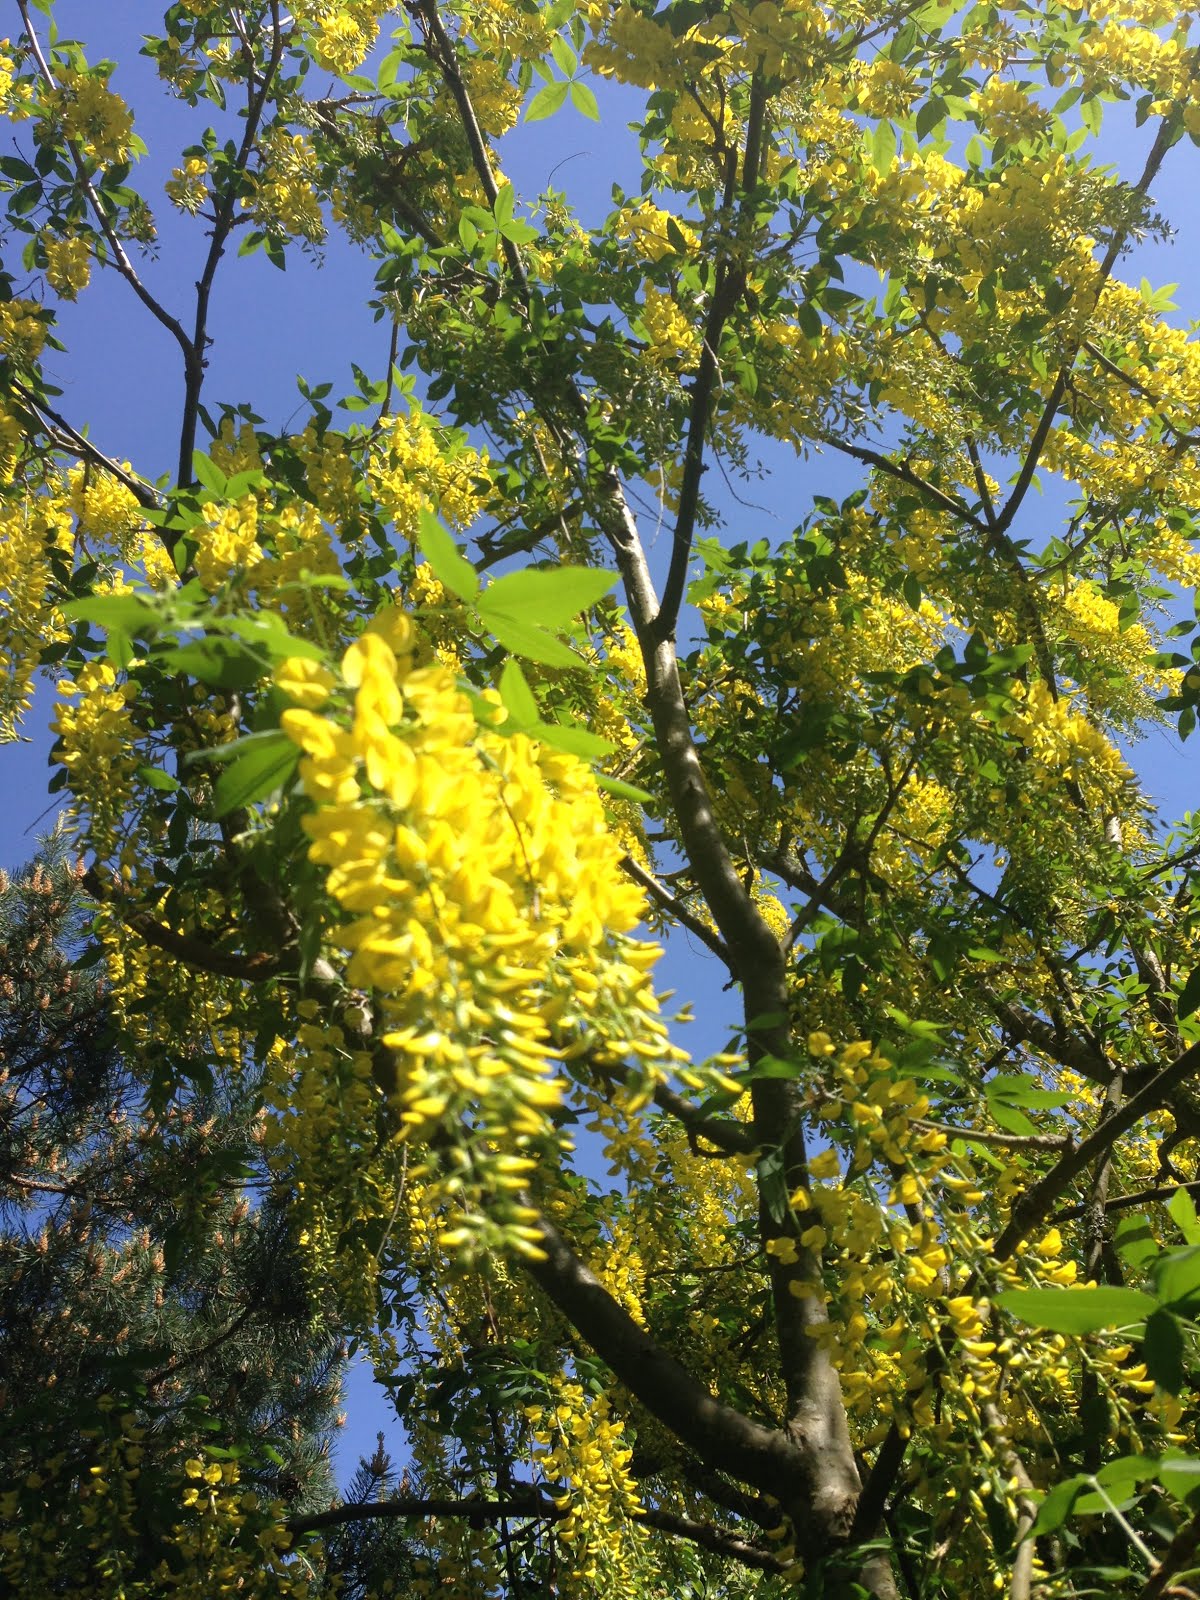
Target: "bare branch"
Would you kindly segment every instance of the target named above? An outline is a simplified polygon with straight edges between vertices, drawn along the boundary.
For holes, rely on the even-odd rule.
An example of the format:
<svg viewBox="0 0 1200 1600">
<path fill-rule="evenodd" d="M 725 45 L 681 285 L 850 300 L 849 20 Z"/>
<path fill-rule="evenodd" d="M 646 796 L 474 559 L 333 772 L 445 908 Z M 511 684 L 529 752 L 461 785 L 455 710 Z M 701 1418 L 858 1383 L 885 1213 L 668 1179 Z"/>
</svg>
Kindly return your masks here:
<svg viewBox="0 0 1200 1600">
<path fill-rule="evenodd" d="M 54 444 L 106 471 L 126 488 L 145 510 L 158 510 L 160 502 L 156 491 L 147 483 L 122 467 L 118 462 L 103 453 L 65 418 L 18 379 L 13 379 L 10 386 L 44 422 Z"/>
</svg>

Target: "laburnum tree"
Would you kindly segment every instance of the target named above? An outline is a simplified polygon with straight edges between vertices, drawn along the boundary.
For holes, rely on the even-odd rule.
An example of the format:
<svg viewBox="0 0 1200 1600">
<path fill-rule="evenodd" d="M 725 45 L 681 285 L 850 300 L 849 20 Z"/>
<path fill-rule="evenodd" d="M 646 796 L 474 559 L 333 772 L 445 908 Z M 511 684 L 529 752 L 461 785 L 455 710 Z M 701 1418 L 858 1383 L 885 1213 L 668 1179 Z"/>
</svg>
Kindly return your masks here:
<svg viewBox="0 0 1200 1600">
<path fill-rule="evenodd" d="M 1121 277 L 1130 246 L 1157 230 L 1156 183 L 1200 138 L 1194 10 L 1161 0 L 979 4 L 552 0 L 257 0 L 173 5 L 145 49 L 194 130 L 162 197 L 140 189 L 135 115 L 82 44 L 59 36 L 49 0 L 17 0 L 0 78 L 6 115 L 0 546 L 5 729 L 55 699 L 51 788 L 69 803 L 129 1116 L 185 1119 L 204 1097 L 242 1107 L 269 1168 L 287 1242 L 340 1335 L 368 1352 L 406 1430 L 410 1460 L 368 1462 L 349 1498 L 316 1508 L 257 1490 L 253 1431 L 214 1449 L 191 1414 L 171 1418 L 150 1479 L 138 1438 L 156 1419 L 143 1364 L 112 1380 L 108 1417 L 4 1487 L 3 1581 L 25 1594 L 323 1596 L 381 1523 L 402 1536 L 351 1590 L 446 1596 L 969 1596 L 1182 1595 L 1200 1560 L 1198 940 L 1195 824 L 1160 818 L 1128 763 L 1127 740 L 1164 718 L 1190 733 L 1200 689 L 1181 605 L 1198 577 L 1200 354 L 1162 291 Z M 380 336 L 337 403 L 338 373 L 305 373 L 302 427 L 205 388 L 214 282 L 256 251 L 282 267 L 338 230 L 374 263 Z M 177 465 L 166 475 L 60 392 L 57 308 L 101 272 L 125 280 L 131 324 L 173 344 L 160 395 L 179 415 Z M 505 168 L 505 133 L 554 116 L 623 121 L 635 105 L 642 181 L 589 228 L 566 192 L 520 193 Z M 660 999 L 655 936 L 676 929 L 690 941 L 693 994 L 728 985 L 741 1012 L 734 1039 L 701 1059 Z M 811 506 L 790 534 L 710 487 L 792 447 Z M 194 220 L 194 260 L 164 286 L 153 215 L 167 203 Z M 188 1135 L 192 1191 L 222 1195 L 221 1152 Z M 1114 101 L 1121 168 L 1094 141 Z M 210 1247 L 182 1227 L 175 1252 Z"/>
</svg>

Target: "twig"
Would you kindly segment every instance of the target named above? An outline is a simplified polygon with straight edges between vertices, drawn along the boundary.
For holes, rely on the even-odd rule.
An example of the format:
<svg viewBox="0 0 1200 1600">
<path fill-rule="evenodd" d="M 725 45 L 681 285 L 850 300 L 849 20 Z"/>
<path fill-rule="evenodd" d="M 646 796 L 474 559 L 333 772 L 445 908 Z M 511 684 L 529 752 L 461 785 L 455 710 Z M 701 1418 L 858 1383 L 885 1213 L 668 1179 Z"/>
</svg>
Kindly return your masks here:
<svg viewBox="0 0 1200 1600">
<path fill-rule="evenodd" d="M 719 935 L 692 912 L 654 877 L 626 854 L 620 861 L 621 869 L 645 890 L 655 902 L 698 938 L 732 970 L 732 962 L 728 949 Z"/>
<path fill-rule="evenodd" d="M 953 1138 L 1009 1149 L 1070 1149 L 1074 1141 L 1068 1136 L 1042 1135 L 1017 1135 L 999 1131 L 957 1127 L 952 1125 L 926 1119 L 913 1119 L 912 1126 L 921 1130 L 939 1132 Z"/>
<path fill-rule="evenodd" d="M 30 407 L 50 424 L 52 440 L 58 447 L 66 449 L 106 471 L 127 489 L 145 510 L 157 510 L 160 504 L 158 496 L 154 489 L 97 448 L 65 418 L 18 379 L 13 379 L 10 386 Z M 57 429 L 62 438 L 53 438 L 53 429 Z"/>
</svg>

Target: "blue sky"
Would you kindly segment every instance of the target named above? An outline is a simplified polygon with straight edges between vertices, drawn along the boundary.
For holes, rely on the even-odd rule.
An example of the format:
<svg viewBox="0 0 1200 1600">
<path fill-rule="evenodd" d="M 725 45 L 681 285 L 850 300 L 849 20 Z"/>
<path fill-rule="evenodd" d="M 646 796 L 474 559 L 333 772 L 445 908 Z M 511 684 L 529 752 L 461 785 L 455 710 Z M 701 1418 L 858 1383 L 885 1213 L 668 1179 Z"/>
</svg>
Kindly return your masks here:
<svg viewBox="0 0 1200 1600">
<path fill-rule="evenodd" d="M 212 311 L 207 403 L 248 401 L 273 429 L 282 428 L 301 405 L 295 377 L 333 382 L 335 395 L 352 390 L 350 360 L 381 377 L 386 359 L 387 333 L 366 308 L 373 276 L 361 254 L 333 240 L 318 263 L 292 250 L 286 274 L 278 272 L 261 254 L 241 260 L 231 255 L 218 276 Z M 64 390 L 57 406 L 77 425 L 89 424 L 96 444 L 152 477 L 174 466 L 182 380 L 177 348 L 113 273 L 101 273 L 76 306 L 63 306 L 59 328 L 68 350 L 47 363 L 49 374 Z M 187 312 L 206 242 L 203 222 L 178 216 L 161 191 L 182 147 L 198 139 L 212 108 L 188 109 L 164 95 L 151 64 L 138 56 L 142 32 L 157 26 L 162 8 L 132 0 L 59 0 L 57 15 L 62 35 L 83 39 L 91 60 L 107 57 L 119 62 L 113 82 L 135 106 L 137 129 L 150 147 L 134 178 L 153 206 L 161 229 L 158 253 L 139 268 L 154 293 L 173 311 Z M 551 184 L 570 193 L 586 222 L 599 222 L 609 209 L 613 181 L 637 190 L 637 147 L 625 124 L 639 105 L 636 93 L 606 89 L 600 100 L 604 121 L 597 126 L 567 108 L 551 120 L 519 127 L 503 144 L 505 166 L 519 193 L 531 197 Z M 1122 276 L 1180 283 L 1178 320 L 1200 317 L 1200 215 L 1194 203 L 1200 154 L 1186 141 L 1171 153 L 1153 195 L 1179 230 L 1175 244 L 1141 247 L 1121 268 Z M 761 510 L 743 510 L 727 500 L 730 538 L 776 536 L 790 531 L 816 492 L 842 497 L 857 483 L 856 469 L 829 454 L 801 460 L 777 446 L 766 454 L 769 477 L 743 491 Z M 55 813 L 45 794 L 50 694 L 43 691 L 26 729 L 28 741 L 0 748 L 0 866 L 18 866 Z M 1195 804 L 1195 765 L 1172 732 L 1153 731 L 1130 756 L 1168 816 Z M 696 983 L 695 956 L 684 934 L 675 939 L 659 972 L 664 982 L 697 999 L 699 1049 L 719 1048 L 734 1009 L 712 980 L 712 965 Z M 368 1376 L 358 1373 L 350 1384 L 342 1461 L 371 1446 L 382 1412 Z M 1150 139 L 1125 114 L 1111 109 L 1101 145 L 1102 157 L 1137 175 Z M 1040 503 L 1032 496 L 1021 530 L 1033 533 L 1058 504 L 1052 495 Z M 0 148 L 29 144 L 27 129 L 0 131 Z"/>
</svg>

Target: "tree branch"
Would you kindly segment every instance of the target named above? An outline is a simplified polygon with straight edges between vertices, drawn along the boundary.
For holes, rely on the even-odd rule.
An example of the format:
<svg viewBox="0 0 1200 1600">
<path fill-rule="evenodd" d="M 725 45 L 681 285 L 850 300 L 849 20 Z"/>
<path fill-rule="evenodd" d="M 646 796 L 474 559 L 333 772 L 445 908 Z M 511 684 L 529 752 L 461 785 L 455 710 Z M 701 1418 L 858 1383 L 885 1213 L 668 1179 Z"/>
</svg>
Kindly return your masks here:
<svg viewBox="0 0 1200 1600">
<path fill-rule="evenodd" d="M 115 267 L 156 320 L 171 333 L 181 348 L 186 363 L 190 358 L 192 350 L 191 342 L 181 323 L 167 311 L 141 281 L 107 212 L 96 189 L 77 141 L 67 139 L 66 144 L 84 193 L 111 250 Z M 49 88 L 56 89 L 57 85 L 29 16 L 27 0 L 17 0 L 24 30 L 41 77 Z"/>
<path fill-rule="evenodd" d="M 643 1406 L 708 1465 L 727 1472 L 786 1503 L 790 1486 L 797 1489 L 805 1478 L 805 1453 L 784 1432 L 763 1426 L 716 1399 L 704 1385 L 671 1356 L 664 1352 L 574 1253 L 551 1223 L 541 1217 L 535 1225 L 545 1260 L 523 1262 L 528 1273 Z"/>
<path fill-rule="evenodd" d="M 249 44 L 243 40 L 243 54 L 249 58 L 246 120 L 240 144 L 224 192 L 215 206 L 210 247 L 196 287 L 196 307 L 193 332 L 185 357 L 185 392 L 177 474 L 180 487 L 193 482 L 192 465 L 201 393 L 206 369 L 205 351 L 208 343 L 207 324 L 212 287 L 234 220 L 234 210 L 243 177 L 247 168 L 267 100 L 284 49 L 278 0 L 271 0 L 272 47 L 262 78 L 256 80 L 253 57 Z"/>
<path fill-rule="evenodd" d="M 1195 1044 L 1154 1076 L 1119 1108 L 1103 1119 L 1088 1138 L 1067 1152 L 1037 1184 L 1018 1199 L 1013 1208 L 1010 1220 L 998 1239 L 993 1254 L 997 1262 L 1008 1259 L 1031 1230 L 1043 1221 L 1071 1182 L 1107 1151 L 1116 1140 L 1145 1116 L 1161 1107 L 1174 1087 L 1200 1071 L 1200 1044 Z"/>
<path fill-rule="evenodd" d="M 993 523 L 994 531 L 1003 535 L 1012 524 L 1032 483 L 1046 442 L 1067 389 L 1070 374 L 1082 344 L 1081 339 L 1069 351 L 1061 366 L 1035 429 L 1012 492 Z M 1143 171 L 1132 192 L 1144 197 L 1174 139 L 1178 118 L 1175 112 L 1162 119 Z M 1116 231 L 1100 264 L 1092 306 L 1094 312 L 1113 269 L 1129 237 L 1131 228 L 1127 226 Z"/>
<path fill-rule="evenodd" d="M 730 955 L 720 935 L 693 913 L 654 877 L 629 856 L 621 857 L 620 865 L 627 875 L 644 888 L 651 898 L 681 925 L 692 933 L 728 966 L 732 966 Z"/>
</svg>

